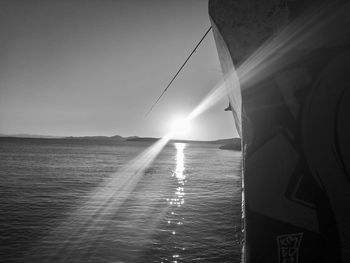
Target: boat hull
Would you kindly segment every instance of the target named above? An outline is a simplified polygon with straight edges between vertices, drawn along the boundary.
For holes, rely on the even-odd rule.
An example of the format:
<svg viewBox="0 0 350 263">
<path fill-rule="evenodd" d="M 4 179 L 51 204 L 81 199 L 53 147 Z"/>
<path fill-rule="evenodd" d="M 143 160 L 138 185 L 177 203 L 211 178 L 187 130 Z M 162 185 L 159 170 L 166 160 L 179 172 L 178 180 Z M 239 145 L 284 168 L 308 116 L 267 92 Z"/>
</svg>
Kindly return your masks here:
<svg viewBox="0 0 350 263">
<path fill-rule="evenodd" d="M 209 11 L 215 40 L 236 127 L 242 138 L 243 159 L 242 182 L 243 231 L 242 240 L 243 245 L 242 262 L 256 263 L 275 262 L 281 263 L 294 262 L 350 262 L 350 181 L 350 144 L 349 137 L 350 131 L 348 114 L 350 110 L 350 57 L 347 28 L 350 28 L 346 19 L 350 7 L 346 3 L 318 6 L 288 3 L 288 1 L 231 1 L 209 0 Z"/>
</svg>

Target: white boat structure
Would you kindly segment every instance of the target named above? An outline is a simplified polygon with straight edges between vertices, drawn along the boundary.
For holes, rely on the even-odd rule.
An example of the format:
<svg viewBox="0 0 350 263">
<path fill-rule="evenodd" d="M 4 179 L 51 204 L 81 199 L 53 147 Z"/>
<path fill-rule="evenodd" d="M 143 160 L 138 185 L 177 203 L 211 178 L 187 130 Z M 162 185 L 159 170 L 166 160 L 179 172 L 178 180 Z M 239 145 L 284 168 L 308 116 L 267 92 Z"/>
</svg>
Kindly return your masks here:
<svg viewBox="0 0 350 263">
<path fill-rule="evenodd" d="M 241 135 L 243 146 L 242 197 L 243 206 L 242 263 L 299 263 L 308 262 L 327 263 L 350 263 L 350 6 L 349 1 L 253 0 L 209 0 L 209 13 L 231 107 L 237 129 Z"/>
</svg>

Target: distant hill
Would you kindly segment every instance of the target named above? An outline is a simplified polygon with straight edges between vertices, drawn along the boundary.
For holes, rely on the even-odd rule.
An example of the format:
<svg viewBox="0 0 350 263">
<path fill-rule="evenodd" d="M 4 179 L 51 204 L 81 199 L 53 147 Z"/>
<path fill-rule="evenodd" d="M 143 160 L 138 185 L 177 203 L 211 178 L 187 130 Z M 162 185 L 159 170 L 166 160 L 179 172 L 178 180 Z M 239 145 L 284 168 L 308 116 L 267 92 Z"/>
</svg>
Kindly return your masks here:
<svg viewBox="0 0 350 263">
<path fill-rule="evenodd" d="M 239 138 L 231 138 L 233 139 L 217 140 L 221 143 L 219 144 L 225 144 L 221 146 L 218 148 L 222 149 L 231 150 L 241 151 L 241 139 Z"/>
<path fill-rule="evenodd" d="M 207 143 L 213 144 L 217 144 L 222 145 L 218 148 L 222 149 L 229 150 L 241 151 L 241 139 L 239 138 L 229 138 L 227 139 L 223 139 L 211 141 L 206 141 L 186 140 L 172 140 L 169 142 L 188 143 L 204 143 L 209 144 Z M 125 140 L 129 141 L 152 142 L 159 140 L 161 138 L 144 137 L 140 137 L 134 136 L 133 137 L 129 137 Z"/>
<path fill-rule="evenodd" d="M 117 135 L 113 136 L 86 136 L 76 137 L 72 136 L 68 137 L 63 137 L 63 139 L 83 140 L 108 140 L 119 141 L 123 141 L 126 139 L 121 136 Z"/>
<path fill-rule="evenodd" d="M 70 137 L 65 137 L 62 139 L 79 139 L 77 140 L 82 139 L 95 140 L 99 140 L 103 139 L 101 140 L 109 139 L 109 137 L 107 136 L 76 136 L 78 137 L 72 136 L 68 136 Z"/>
<path fill-rule="evenodd" d="M 109 136 L 83 136 L 73 137 L 75 136 L 64 137 L 44 135 L 40 135 L 20 134 L 10 135 L 0 134 L 0 137 L 9 137 L 22 138 L 55 139 L 79 140 L 103 141 L 122 141 L 145 142 L 155 142 L 161 138 L 147 137 L 139 137 L 137 136 L 123 137 L 119 135 Z M 227 139 L 223 139 L 211 141 L 207 141 L 185 140 L 176 140 L 176 139 L 169 141 L 175 143 L 206 143 L 222 145 L 218 148 L 223 149 L 234 150 L 241 151 L 241 138 L 229 138 Z"/>
<path fill-rule="evenodd" d="M 154 142 L 160 139 L 161 138 L 145 137 L 131 136 L 133 137 L 128 137 L 127 136 L 126 141 L 135 141 L 150 142 Z"/>
<path fill-rule="evenodd" d="M 119 135 L 115 135 L 108 138 L 111 138 L 109 139 L 118 140 L 125 140 L 125 138 Z"/>
<path fill-rule="evenodd" d="M 45 135 L 41 135 L 25 134 L 0 134 L 0 137 L 6 137 L 23 138 L 46 138 L 48 139 L 53 138 L 51 139 L 64 138 L 61 136 L 57 136 Z"/>
</svg>

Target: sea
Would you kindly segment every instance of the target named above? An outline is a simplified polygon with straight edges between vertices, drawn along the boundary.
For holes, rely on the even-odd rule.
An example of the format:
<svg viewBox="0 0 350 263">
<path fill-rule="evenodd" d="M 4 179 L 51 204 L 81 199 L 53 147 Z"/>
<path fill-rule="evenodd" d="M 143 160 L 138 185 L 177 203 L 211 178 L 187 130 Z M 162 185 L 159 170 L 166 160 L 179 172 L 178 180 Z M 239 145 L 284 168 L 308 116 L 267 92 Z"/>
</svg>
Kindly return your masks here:
<svg viewBox="0 0 350 263">
<path fill-rule="evenodd" d="M 202 143 L 171 143 L 163 144 L 147 142 L 77 139 L 0 138 L 0 262 L 12 263 L 43 262 L 82 262 L 86 263 L 159 262 L 206 262 L 211 263 L 240 262 L 241 256 L 241 151 L 220 150 L 218 144 Z"/>
</svg>

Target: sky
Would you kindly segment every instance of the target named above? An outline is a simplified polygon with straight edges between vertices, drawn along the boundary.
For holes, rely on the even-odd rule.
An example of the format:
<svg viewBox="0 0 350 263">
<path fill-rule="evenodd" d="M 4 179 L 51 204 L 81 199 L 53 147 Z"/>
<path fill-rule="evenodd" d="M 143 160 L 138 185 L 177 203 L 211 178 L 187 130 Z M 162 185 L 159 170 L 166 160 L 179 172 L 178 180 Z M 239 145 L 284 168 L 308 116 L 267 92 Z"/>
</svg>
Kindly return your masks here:
<svg viewBox="0 0 350 263">
<path fill-rule="evenodd" d="M 168 132 L 172 120 L 180 116 L 185 117 L 205 96 L 221 78 L 221 70 L 212 33 L 208 35 L 171 87 L 151 113 L 145 118 L 145 114 L 209 27 L 208 4 L 206 0 L 150 0 L 146 1 L 124 0 L 109 0 L 59 1 L 45 0 L 17 1 L 0 1 L 0 134 L 35 134 L 59 136 L 76 136 L 111 135 L 161 137 Z M 184 139 L 209 140 L 237 136 L 233 122 L 232 114 L 222 111 L 228 104 L 228 99 L 223 99 L 215 106 L 191 122 L 191 131 L 178 137 Z"/>
</svg>

